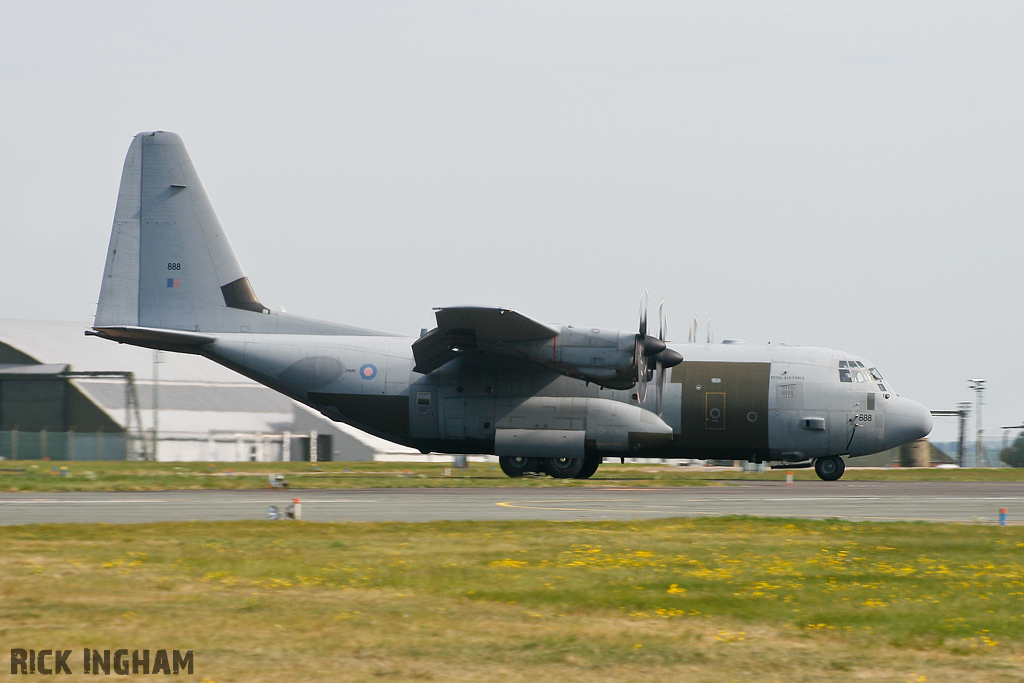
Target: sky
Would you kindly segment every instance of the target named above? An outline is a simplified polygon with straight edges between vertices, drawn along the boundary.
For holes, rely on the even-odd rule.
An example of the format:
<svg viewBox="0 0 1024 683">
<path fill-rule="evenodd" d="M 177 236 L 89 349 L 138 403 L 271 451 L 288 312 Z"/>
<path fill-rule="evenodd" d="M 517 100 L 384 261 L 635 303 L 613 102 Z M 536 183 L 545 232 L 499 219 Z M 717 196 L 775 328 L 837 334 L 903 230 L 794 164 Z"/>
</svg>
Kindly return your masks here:
<svg viewBox="0 0 1024 683">
<path fill-rule="evenodd" d="M 709 316 L 715 338 L 834 347 L 871 359 L 900 393 L 940 410 L 972 398 L 967 379 L 987 379 L 984 425 L 990 429 L 1024 421 L 1024 363 L 1019 362 L 1024 206 L 1024 6 L 1021 2 L 389 2 L 17 2 L 0 2 L 0 317 L 92 322 L 124 155 L 136 132 L 168 129 L 182 136 L 244 269 L 262 303 L 297 314 L 414 335 L 433 324 L 432 307 L 466 304 L 508 307 L 547 322 L 634 330 L 640 293 L 650 290 L 652 319 L 663 297 L 673 338 L 683 339 L 695 314 L 704 340 Z M 955 440 L 956 420 L 938 418 L 933 439 Z"/>
</svg>

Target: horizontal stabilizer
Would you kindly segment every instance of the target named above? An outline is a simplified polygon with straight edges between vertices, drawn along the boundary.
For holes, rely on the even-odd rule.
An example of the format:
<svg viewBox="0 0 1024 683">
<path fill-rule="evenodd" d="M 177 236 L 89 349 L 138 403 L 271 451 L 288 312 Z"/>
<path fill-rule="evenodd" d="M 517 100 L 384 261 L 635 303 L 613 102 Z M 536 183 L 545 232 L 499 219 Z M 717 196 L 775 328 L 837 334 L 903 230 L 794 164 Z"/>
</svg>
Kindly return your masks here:
<svg viewBox="0 0 1024 683">
<path fill-rule="evenodd" d="M 217 340 L 213 335 L 184 331 L 128 326 L 108 326 L 106 327 L 95 327 L 91 330 L 86 331 L 86 335 L 97 336 L 110 340 L 142 347 L 192 353 L 200 353 L 200 348 Z"/>
</svg>

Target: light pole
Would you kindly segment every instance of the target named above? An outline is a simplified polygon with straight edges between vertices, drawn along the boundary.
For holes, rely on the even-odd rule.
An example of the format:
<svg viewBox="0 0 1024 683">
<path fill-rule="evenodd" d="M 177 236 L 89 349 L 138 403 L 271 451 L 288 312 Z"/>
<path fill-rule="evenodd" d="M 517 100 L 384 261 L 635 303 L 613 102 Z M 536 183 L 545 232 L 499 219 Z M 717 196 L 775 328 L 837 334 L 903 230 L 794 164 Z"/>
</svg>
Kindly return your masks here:
<svg viewBox="0 0 1024 683">
<path fill-rule="evenodd" d="M 969 388 L 976 392 L 975 410 L 976 418 L 975 422 L 976 426 L 976 451 L 975 466 L 982 467 L 987 464 L 982 438 L 983 434 L 982 417 L 982 406 L 984 402 L 983 396 L 985 381 L 984 379 L 976 378 L 969 380 Z"/>
<path fill-rule="evenodd" d="M 958 456 L 960 467 L 964 467 L 964 456 L 966 444 L 967 422 L 967 418 L 970 412 L 971 404 L 969 401 L 958 402 L 959 424 L 959 433 Z"/>
<path fill-rule="evenodd" d="M 162 361 L 160 356 L 161 352 L 158 348 L 153 355 L 153 374 L 152 397 L 153 423 L 153 440 L 152 449 L 154 462 L 158 460 L 159 436 L 159 365 Z"/>
</svg>

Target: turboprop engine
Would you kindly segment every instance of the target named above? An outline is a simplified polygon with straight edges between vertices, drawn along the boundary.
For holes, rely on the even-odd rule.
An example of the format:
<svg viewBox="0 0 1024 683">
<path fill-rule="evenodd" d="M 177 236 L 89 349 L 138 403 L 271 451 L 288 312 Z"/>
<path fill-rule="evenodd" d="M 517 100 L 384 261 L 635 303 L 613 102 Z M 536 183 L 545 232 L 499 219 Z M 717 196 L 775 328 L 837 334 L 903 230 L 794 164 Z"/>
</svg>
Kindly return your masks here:
<svg viewBox="0 0 1024 683">
<path fill-rule="evenodd" d="M 615 330 L 590 329 L 561 326 L 558 334 L 552 339 L 508 343 L 508 347 L 534 362 L 550 367 L 565 375 L 593 382 L 611 389 L 629 389 L 637 382 L 637 370 L 635 364 L 636 334 Z"/>
</svg>

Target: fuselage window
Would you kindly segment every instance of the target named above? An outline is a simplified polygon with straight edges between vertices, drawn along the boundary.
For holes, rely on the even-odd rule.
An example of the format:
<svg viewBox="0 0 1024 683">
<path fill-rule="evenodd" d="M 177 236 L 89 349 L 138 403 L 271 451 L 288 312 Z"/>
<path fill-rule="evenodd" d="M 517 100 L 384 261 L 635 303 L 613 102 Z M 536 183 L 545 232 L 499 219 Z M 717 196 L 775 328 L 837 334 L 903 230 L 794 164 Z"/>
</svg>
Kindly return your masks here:
<svg viewBox="0 0 1024 683">
<path fill-rule="evenodd" d="M 850 370 L 846 369 L 840 369 L 839 372 L 840 381 L 843 382 L 849 383 L 853 381 L 851 375 Z"/>
<path fill-rule="evenodd" d="M 427 406 L 431 405 L 431 392 L 417 392 L 417 405 L 423 406 Z"/>
<path fill-rule="evenodd" d="M 885 384 L 879 383 L 878 386 L 879 388 L 883 393 L 887 391 L 884 385 Z"/>
</svg>

